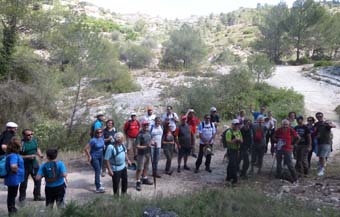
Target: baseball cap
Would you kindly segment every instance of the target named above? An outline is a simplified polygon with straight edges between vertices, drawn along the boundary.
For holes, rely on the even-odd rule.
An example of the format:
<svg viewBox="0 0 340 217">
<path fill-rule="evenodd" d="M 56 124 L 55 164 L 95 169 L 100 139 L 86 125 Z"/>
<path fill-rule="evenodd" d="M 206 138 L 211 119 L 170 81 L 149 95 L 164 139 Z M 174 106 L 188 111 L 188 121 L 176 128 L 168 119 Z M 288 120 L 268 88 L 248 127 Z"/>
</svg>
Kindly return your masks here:
<svg viewBox="0 0 340 217">
<path fill-rule="evenodd" d="M 181 115 L 181 120 L 186 120 L 187 118 L 187 116 L 183 115 L 182 117 Z"/>
<path fill-rule="evenodd" d="M 142 123 L 142 125 L 148 125 L 149 123 L 149 121 L 147 120 L 143 120 Z"/>
<path fill-rule="evenodd" d="M 14 122 L 8 122 L 7 124 L 6 122 L 6 127 L 9 128 L 16 128 L 19 126 Z"/>
<path fill-rule="evenodd" d="M 130 116 L 136 116 L 136 112 L 131 112 Z"/>
<path fill-rule="evenodd" d="M 239 120 L 237 119 L 233 119 L 232 122 L 233 125 L 240 124 Z"/>
<path fill-rule="evenodd" d="M 190 112 L 194 113 L 195 112 L 194 109 L 190 109 L 189 108 L 188 113 L 192 113 Z"/>
<path fill-rule="evenodd" d="M 216 112 L 218 110 L 214 107 L 211 107 L 210 110 L 212 112 Z"/>
</svg>

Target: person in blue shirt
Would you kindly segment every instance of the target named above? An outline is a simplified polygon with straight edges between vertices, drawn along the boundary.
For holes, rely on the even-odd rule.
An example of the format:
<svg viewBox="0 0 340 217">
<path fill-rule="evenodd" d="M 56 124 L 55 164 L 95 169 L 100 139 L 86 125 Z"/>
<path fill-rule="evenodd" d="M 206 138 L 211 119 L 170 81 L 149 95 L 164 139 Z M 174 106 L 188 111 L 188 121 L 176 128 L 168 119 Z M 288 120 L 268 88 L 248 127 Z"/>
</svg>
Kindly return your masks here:
<svg viewBox="0 0 340 217">
<path fill-rule="evenodd" d="M 104 143 L 103 129 L 99 128 L 95 130 L 95 135 L 84 148 L 84 151 L 86 155 L 88 160 L 91 164 L 95 172 L 95 179 L 96 193 L 104 193 L 105 189 L 102 185 L 100 181 L 100 178 L 103 159 Z"/>
<path fill-rule="evenodd" d="M 104 123 L 105 117 L 104 115 L 100 113 L 101 114 L 96 115 L 96 120 L 92 123 L 91 130 L 90 134 L 91 138 L 95 137 L 95 131 L 98 129 L 104 129 Z"/>
<path fill-rule="evenodd" d="M 18 193 L 18 190 L 20 183 L 24 181 L 24 163 L 23 158 L 19 155 L 21 148 L 21 141 L 17 138 L 13 137 L 10 141 L 7 146 L 6 153 L 7 151 L 6 165 L 6 169 L 8 173 L 4 180 L 6 186 L 8 186 L 7 202 L 7 206 L 9 215 L 10 215 L 17 212 L 17 208 L 15 206 L 15 200 Z"/>
<path fill-rule="evenodd" d="M 46 156 L 48 161 L 40 166 L 36 178 L 39 182 L 43 176 L 46 182 L 45 191 L 46 202 L 46 206 L 53 208 L 54 203 L 56 202 L 58 208 L 63 208 L 65 204 L 64 199 L 66 190 L 67 178 L 67 170 L 63 162 L 57 159 L 58 153 L 58 149 L 48 149 L 46 152 Z"/>
<path fill-rule="evenodd" d="M 265 106 L 261 106 L 259 113 L 258 111 L 253 111 L 252 105 L 251 107 L 250 105 L 250 110 L 253 116 L 254 120 L 255 123 L 260 115 L 264 117 L 265 119 L 266 115 L 266 108 Z"/>
<path fill-rule="evenodd" d="M 123 143 L 124 139 L 124 134 L 120 132 L 119 132 L 114 135 L 114 144 L 111 144 L 107 147 L 105 155 L 105 162 L 108 169 L 108 174 L 112 177 L 113 189 L 114 195 L 118 196 L 119 194 L 119 189 L 120 179 L 122 182 L 121 186 L 122 184 L 121 191 L 124 195 L 127 191 L 128 183 L 127 170 L 126 163 L 131 164 L 130 160 L 128 158 L 127 154 L 127 150 L 124 145 Z"/>
</svg>

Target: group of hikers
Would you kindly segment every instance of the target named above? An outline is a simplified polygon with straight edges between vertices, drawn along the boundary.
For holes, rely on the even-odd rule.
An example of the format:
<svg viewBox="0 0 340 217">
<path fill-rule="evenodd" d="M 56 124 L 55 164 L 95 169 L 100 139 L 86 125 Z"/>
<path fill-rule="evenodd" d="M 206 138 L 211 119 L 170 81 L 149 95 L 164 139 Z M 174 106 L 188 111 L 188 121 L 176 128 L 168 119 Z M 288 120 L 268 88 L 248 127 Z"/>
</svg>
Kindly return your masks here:
<svg viewBox="0 0 340 217">
<path fill-rule="evenodd" d="M 153 185 L 152 180 L 148 177 L 150 163 L 152 168 L 152 175 L 153 179 L 162 178 L 158 164 L 162 148 L 165 159 L 164 175 L 173 175 L 172 159 L 177 152 L 177 173 L 181 173 L 182 169 L 198 173 L 204 157 L 205 157 L 205 171 L 212 173 L 211 162 L 215 144 L 221 143 L 226 149 L 225 157 L 228 163 L 227 168 L 226 183 L 234 185 L 238 182 L 238 176 L 245 179 L 254 172 L 254 167 L 258 168 L 256 173 L 261 174 L 264 156 L 269 150 L 276 161 L 276 178 L 287 179 L 283 172 L 283 166 L 287 167 L 289 171 L 289 181 L 296 182 L 299 176 L 307 176 L 310 170 L 312 153 L 316 153 L 319 158 L 317 176 L 324 176 L 326 163 L 332 148 L 332 134 L 331 129 L 337 127 L 331 122 L 326 120 L 321 112 L 317 112 L 315 117 L 308 117 L 306 124 L 303 116 L 296 116 L 296 112 L 290 112 L 279 126 L 272 113 L 262 106 L 259 112 L 249 110 L 252 118 L 248 117 L 245 110 L 240 110 L 237 116 L 231 121 L 231 126 L 226 128 L 221 135 L 221 141 L 216 138 L 220 123 L 220 118 L 215 107 L 211 107 L 210 113 L 205 114 L 203 122 L 196 117 L 194 109 L 188 109 L 187 113 L 179 117 L 170 105 L 166 107 L 166 112 L 160 116 L 155 115 L 153 107 L 148 105 L 145 116 L 138 118 L 135 112 L 131 113 L 129 118 L 125 123 L 121 133 L 117 130 L 112 119 L 105 120 L 104 114 L 98 114 L 95 121 L 91 127 L 90 134 L 91 138 L 84 148 L 88 162 L 92 165 L 95 175 L 95 192 L 104 193 L 105 189 L 100 179 L 108 174 L 112 179 L 114 195 L 124 194 L 128 191 L 128 170 L 135 170 L 136 190 L 141 191 L 143 185 Z M 16 212 L 15 199 L 19 189 L 19 201 L 25 201 L 28 176 L 31 175 L 34 181 L 34 189 L 33 193 L 35 201 L 46 200 L 46 206 L 53 206 L 55 201 L 60 208 L 64 205 L 64 198 L 67 180 L 67 172 L 64 163 L 57 159 L 58 150 L 53 148 L 46 151 L 47 162 L 39 166 L 38 158 L 44 159 L 31 129 L 25 129 L 22 133 L 23 139 L 19 140 L 16 136 L 18 125 L 13 122 L 8 122 L 5 129 L 0 138 L 0 158 L 5 159 L 6 174 L 2 175 L 8 188 L 7 205 L 9 213 Z M 42 176 L 46 180 L 45 194 L 46 198 L 42 198 L 40 191 Z M 188 165 L 189 156 L 196 158 L 195 168 L 191 169 Z M 196 139 L 198 139 L 198 149 L 196 151 Z M 293 166 L 293 159 L 297 160 Z"/>
</svg>

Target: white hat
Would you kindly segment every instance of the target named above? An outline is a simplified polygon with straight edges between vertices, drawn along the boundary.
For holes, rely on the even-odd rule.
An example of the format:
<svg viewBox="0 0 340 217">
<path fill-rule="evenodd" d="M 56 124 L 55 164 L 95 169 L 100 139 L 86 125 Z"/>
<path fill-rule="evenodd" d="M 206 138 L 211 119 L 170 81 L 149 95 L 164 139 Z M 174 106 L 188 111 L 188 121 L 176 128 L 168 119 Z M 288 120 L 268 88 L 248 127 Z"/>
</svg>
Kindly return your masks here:
<svg viewBox="0 0 340 217">
<path fill-rule="evenodd" d="M 6 125 L 7 128 L 16 128 L 19 126 L 14 122 L 8 122 Z"/>
<path fill-rule="evenodd" d="M 195 112 L 194 109 L 190 109 L 189 108 L 188 113 L 193 112 L 194 113 Z"/>
<path fill-rule="evenodd" d="M 239 120 L 237 119 L 233 119 L 232 122 L 233 125 L 240 124 Z"/>
<path fill-rule="evenodd" d="M 214 107 L 211 107 L 210 110 L 212 112 L 214 112 L 218 110 Z"/>
<path fill-rule="evenodd" d="M 136 112 L 131 112 L 130 116 L 136 116 L 137 115 Z"/>
</svg>

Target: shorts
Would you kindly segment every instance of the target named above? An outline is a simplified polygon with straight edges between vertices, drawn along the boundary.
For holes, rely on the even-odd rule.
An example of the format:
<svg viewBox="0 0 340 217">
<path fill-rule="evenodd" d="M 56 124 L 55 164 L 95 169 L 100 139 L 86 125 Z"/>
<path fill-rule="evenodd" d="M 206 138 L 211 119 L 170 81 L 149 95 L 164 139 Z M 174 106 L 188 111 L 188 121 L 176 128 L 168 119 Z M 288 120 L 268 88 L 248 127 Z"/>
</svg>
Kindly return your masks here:
<svg viewBox="0 0 340 217">
<path fill-rule="evenodd" d="M 150 161 L 150 153 L 145 153 L 147 154 L 139 155 L 141 154 L 137 155 L 137 170 L 148 169 Z"/>
<path fill-rule="evenodd" d="M 179 157 L 188 156 L 192 153 L 191 152 L 192 148 L 190 147 L 181 147 L 179 150 Z"/>
<path fill-rule="evenodd" d="M 324 158 L 329 157 L 331 150 L 331 145 L 329 144 L 319 144 L 318 146 L 318 150 L 317 155 L 318 157 L 322 157 Z"/>
<path fill-rule="evenodd" d="M 131 150 L 130 149 L 135 147 L 135 142 L 136 138 L 131 138 L 127 136 L 126 141 L 126 146 L 127 150 Z"/>
</svg>

